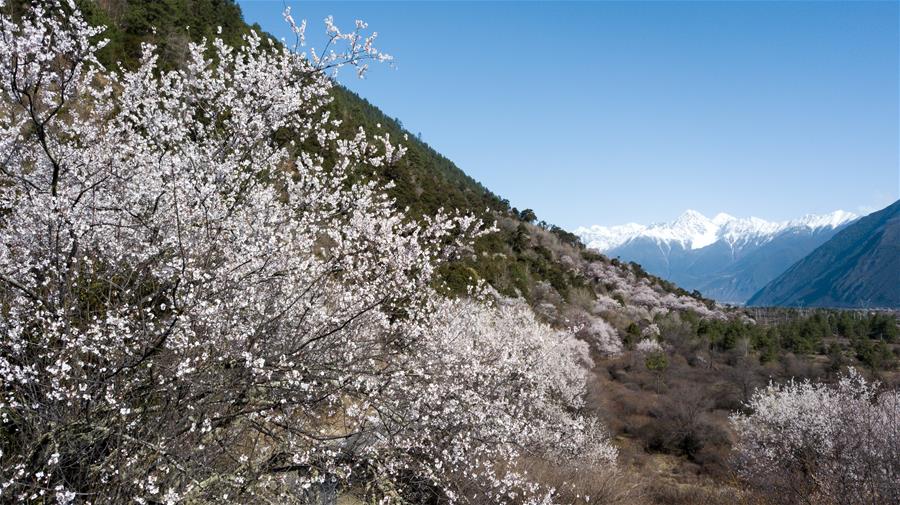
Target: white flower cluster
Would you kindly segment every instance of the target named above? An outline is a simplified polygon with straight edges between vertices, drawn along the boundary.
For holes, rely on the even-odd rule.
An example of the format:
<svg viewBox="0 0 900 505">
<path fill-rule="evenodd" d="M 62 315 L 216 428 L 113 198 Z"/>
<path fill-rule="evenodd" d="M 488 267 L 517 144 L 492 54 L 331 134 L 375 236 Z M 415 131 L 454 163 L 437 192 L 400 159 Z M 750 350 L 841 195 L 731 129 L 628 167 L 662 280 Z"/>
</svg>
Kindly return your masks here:
<svg viewBox="0 0 900 505">
<path fill-rule="evenodd" d="M 647 339 L 655 339 L 659 337 L 661 333 L 659 326 L 655 323 L 651 323 L 651 324 L 644 328 L 641 333 L 642 338 Z"/>
<path fill-rule="evenodd" d="M 657 340 L 650 338 L 644 338 L 635 344 L 635 351 L 642 354 L 650 354 L 663 351 L 661 344 Z"/>
<path fill-rule="evenodd" d="M 647 278 L 640 278 L 627 266 L 618 266 L 598 261 L 590 264 L 585 274 L 600 285 L 605 287 L 609 294 L 598 297 L 598 308 L 617 310 L 623 307 L 632 311 L 637 315 L 641 312 L 646 312 L 645 316 L 652 318 L 657 315 L 664 315 L 671 311 L 692 311 L 705 318 L 723 319 L 727 316 L 722 311 L 711 309 L 692 297 L 675 294 L 667 291 L 661 286 L 654 284 Z"/>
<path fill-rule="evenodd" d="M 592 422 L 577 415 L 584 391 L 584 345 L 535 321 L 527 309 L 440 298 L 431 288 L 432 274 L 448 245 L 480 234 L 477 220 L 436 215 L 418 224 L 400 214 L 378 185 L 359 176 L 404 154 L 385 137 L 341 138 L 326 110 L 332 84 L 324 70 L 369 59 L 386 59 L 358 31 L 345 36 L 329 22 L 329 52 L 308 58 L 252 34 L 239 49 L 217 41 L 190 45 L 190 59 L 178 70 L 162 72 L 149 45 L 137 71 L 108 72 L 95 61 L 99 31 L 86 25 L 74 3 L 41 3 L 18 19 L 0 15 L 0 391 L 0 501 L 67 502 L 89 496 L 92 502 L 306 502 L 313 492 L 354 485 L 380 501 L 400 500 L 411 487 L 434 486 L 453 502 L 453 479 L 476 482 L 492 501 L 518 500 L 539 490 L 509 469 L 522 448 L 552 456 L 612 462 L 616 451 Z M 313 153 L 299 145 L 318 145 Z"/>
<path fill-rule="evenodd" d="M 731 421 L 739 437 L 736 447 L 741 473 L 751 482 L 791 503 L 853 504 L 858 503 L 900 503 L 900 393 L 891 390 L 878 394 L 879 384 L 867 382 L 856 370 L 851 369 L 836 385 L 817 384 L 806 381 L 771 386 L 757 392 L 748 404 L 751 414 L 734 414 Z"/>
<path fill-rule="evenodd" d="M 616 356 L 622 353 L 623 349 L 623 344 L 618 332 L 613 326 L 599 316 L 592 317 L 589 325 L 583 330 L 586 339 L 594 343 L 598 351 L 605 356 Z"/>
</svg>

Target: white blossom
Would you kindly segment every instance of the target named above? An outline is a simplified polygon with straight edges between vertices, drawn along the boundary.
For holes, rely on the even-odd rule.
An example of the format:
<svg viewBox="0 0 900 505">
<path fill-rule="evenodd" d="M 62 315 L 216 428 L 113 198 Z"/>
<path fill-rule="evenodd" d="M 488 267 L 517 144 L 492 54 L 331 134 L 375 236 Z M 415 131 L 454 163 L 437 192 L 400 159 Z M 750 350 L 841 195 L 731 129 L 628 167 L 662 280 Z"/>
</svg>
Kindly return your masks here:
<svg viewBox="0 0 900 505">
<path fill-rule="evenodd" d="M 661 344 L 657 340 L 650 338 L 644 338 L 635 344 L 635 351 L 642 354 L 649 354 L 663 351 Z"/>
<path fill-rule="evenodd" d="M 878 395 L 879 384 L 868 382 L 853 369 L 835 385 L 817 384 L 806 381 L 771 386 L 756 392 L 749 403 L 750 414 L 733 414 L 732 423 L 739 437 L 736 448 L 741 472 L 745 478 L 785 500 L 829 504 L 874 503 L 897 503 L 900 499 L 900 394 L 896 391 L 885 391 Z"/>
</svg>

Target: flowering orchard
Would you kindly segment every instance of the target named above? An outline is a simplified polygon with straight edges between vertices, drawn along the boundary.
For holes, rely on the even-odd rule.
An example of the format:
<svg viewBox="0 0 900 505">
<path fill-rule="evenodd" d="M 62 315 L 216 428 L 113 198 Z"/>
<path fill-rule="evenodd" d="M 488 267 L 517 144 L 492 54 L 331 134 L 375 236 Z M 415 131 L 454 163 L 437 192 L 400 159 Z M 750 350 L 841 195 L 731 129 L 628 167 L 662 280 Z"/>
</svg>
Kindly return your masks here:
<svg viewBox="0 0 900 505">
<path fill-rule="evenodd" d="M 329 45 L 324 51 L 290 50 L 252 33 L 238 49 L 216 40 L 190 45 L 189 57 L 177 71 L 159 70 L 153 46 L 145 46 L 142 64 L 134 71 L 103 69 L 96 59 L 103 31 L 87 25 L 72 2 L 46 2 L 17 17 L 0 16 L 0 364 L 0 500 L 54 502 L 307 502 L 344 489 L 384 503 L 436 495 L 455 502 L 470 499 L 460 488 L 496 502 L 552 501 L 553 494 L 512 471 L 519 453 L 613 464 L 616 452 L 596 425 L 578 414 L 584 392 L 586 345 L 535 320 L 528 308 L 481 299 L 447 300 L 432 291 L 434 268 L 464 242 L 486 231 L 475 219 L 440 214 L 415 223 L 405 217 L 366 174 L 374 167 L 395 162 L 405 150 L 386 136 L 362 131 L 342 139 L 327 112 L 332 71 L 349 65 L 362 74 L 368 62 L 386 60 L 360 22 L 347 34 L 328 21 Z M 305 28 L 287 17 L 301 44 Z"/>
</svg>

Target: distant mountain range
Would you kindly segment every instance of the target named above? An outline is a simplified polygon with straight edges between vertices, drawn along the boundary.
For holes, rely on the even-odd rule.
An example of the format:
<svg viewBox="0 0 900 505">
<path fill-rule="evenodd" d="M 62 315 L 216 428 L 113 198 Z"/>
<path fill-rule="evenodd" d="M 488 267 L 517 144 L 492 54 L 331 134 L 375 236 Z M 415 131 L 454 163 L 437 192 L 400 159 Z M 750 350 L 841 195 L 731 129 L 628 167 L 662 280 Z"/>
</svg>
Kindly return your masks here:
<svg viewBox="0 0 900 505">
<path fill-rule="evenodd" d="M 755 293 L 798 261 L 827 241 L 838 231 L 857 218 L 855 214 L 840 210 L 826 215 L 810 215 L 792 221 L 772 222 L 753 217 L 739 218 L 721 213 L 711 219 L 696 211 L 688 210 L 674 221 L 649 225 L 631 224 L 610 227 L 596 226 L 577 228 L 576 233 L 588 246 L 610 256 L 639 263 L 649 272 L 669 280 L 688 290 L 697 290 L 706 296 L 725 303 L 743 304 Z"/>
<path fill-rule="evenodd" d="M 886 208 L 864 217 L 848 225 L 819 247 L 768 284 L 750 299 L 748 304 L 762 306 L 849 307 L 862 308 L 900 308 L 900 200 Z"/>
</svg>

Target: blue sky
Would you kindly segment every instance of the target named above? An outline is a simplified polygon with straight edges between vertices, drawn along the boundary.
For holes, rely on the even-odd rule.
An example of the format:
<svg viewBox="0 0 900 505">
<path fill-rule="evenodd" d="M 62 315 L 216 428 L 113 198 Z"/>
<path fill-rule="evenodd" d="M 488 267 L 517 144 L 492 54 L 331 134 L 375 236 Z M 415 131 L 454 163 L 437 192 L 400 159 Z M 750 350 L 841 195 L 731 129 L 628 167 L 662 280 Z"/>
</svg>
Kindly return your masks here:
<svg viewBox="0 0 900 505">
<path fill-rule="evenodd" d="M 860 213 L 883 207 L 900 197 L 900 2 L 497 2 L 299 1 L 239 1 L 246 19 L 281 38 L 289 33 L 280 16 L 284 5 L 290 5 L 295 18 L 309 20 L 308 45 L 321 46 L 324 17 L 333 13 L 337 25 L 349 28 L 359 18 L 379 33 L 379 48 L 396 56 L 395 68 L 375 68 L 363 82 L 346 71 L 340 80 L 416 133 L 468 173 L 519 208 L 532 207 L 541 218 L 564 227 L 670 220 L 689 207 L 711 216 L 718 212 L 780 220 L 841 209 Z"/>
</svg>

